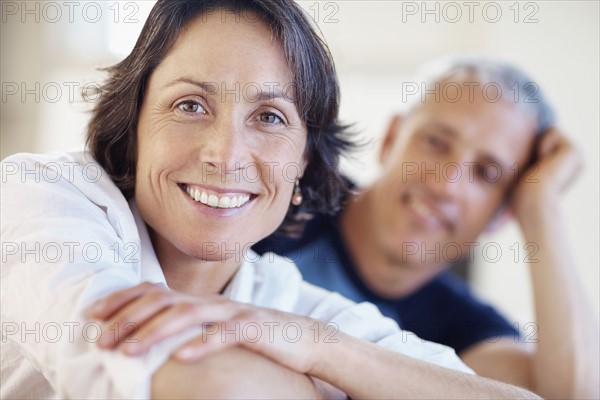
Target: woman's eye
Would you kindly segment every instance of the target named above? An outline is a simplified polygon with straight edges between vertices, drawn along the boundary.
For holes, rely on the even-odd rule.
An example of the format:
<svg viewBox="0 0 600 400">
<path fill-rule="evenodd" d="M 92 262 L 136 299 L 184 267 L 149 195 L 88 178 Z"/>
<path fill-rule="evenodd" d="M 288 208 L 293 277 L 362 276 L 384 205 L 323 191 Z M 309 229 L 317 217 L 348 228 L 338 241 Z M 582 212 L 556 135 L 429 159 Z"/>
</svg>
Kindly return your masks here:
<svg viewBox="0 0 600 400">
<path fill-rule="evenodd" d="M 177 106 L 178 109 L 184 112 L 189 113 L 207 113 L 204 109 L 198 102 L 190 100 L 187 100 L 180 102 Z"/>
<path fill-rule="evenodd" d="M 274 124 L 283 123 L 283 119 L 277 115 L 273 113 L 267 112 L 259 114 L 259 118 L 260 122 L 266 123 L 269 124 Z"/>
</svg>

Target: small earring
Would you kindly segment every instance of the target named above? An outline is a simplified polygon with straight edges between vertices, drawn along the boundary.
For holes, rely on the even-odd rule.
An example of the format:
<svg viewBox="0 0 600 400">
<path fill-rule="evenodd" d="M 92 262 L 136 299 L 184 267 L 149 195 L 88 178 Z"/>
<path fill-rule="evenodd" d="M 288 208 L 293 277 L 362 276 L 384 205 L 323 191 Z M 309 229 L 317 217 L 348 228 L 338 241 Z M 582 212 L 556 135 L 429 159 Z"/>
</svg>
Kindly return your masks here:
<svg viewBox="0 0 600 400">
<path fill-rule="evenodd" d="M 299 182 L 299 178 L 295 181 L 295 185 L 294 190 L 291 200 L 291 203 L 295 206 L 299 206 L 302 204 L 303 200 Z"/>
</svg>

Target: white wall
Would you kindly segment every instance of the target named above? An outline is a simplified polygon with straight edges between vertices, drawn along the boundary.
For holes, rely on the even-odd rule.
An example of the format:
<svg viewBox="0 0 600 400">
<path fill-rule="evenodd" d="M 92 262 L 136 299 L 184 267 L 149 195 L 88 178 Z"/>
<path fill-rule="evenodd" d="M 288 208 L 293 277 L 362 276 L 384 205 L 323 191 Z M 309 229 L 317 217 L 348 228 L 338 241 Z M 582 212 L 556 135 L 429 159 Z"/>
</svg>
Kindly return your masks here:
<svg viewBox="0 0 600 400">
<path fill-rule="evenodd" d="M 417 66 L 433 58 L 456 52 L 477 52 L 501 57 L 518 64 L 531 73 L 548 94 L 558 110 L 560 125 L 584 150 L 586 169 L 564 198 L 570 240 L 577 254 L 572 267 L 581 277 L 587 294 L 599 312 L 599 161 L 599 3 L 594 1 L 478 2 L 470 17 L 467 2 L 427 2 L 425 8 L 439 13 L 423 14 L 423 2 L 390 1 L 300 1 L 302 5 L 317 21 L 336 59 L 342 90 L 342 119 L 348 122 L 356 122 L 362 138 L 372 140 L 360 157 L 344 164 L 344 168 L 360 182 L 368 182 L 377 173 L 376 154 L 379 139 L 388 117 L 401 106 L 402 81 L 410 80 Z M 114 63 L 130 49 L 151 5 L 151 1 L 124 2 L 106 1 L 78 2 L 69 19 L 69 10 L 65 2 L 56 2 L 62 14 L 61 19 L 48 2 L 26 2 L 29 10 L 38 8 L 37 14 L 24 14 L 23 2 L 4 2 L 2 6 L 1 40 L 2 122 L 1 129 L 2 157 L 20 151 L 49 152 L 81 147 L 87 118 L 80 98 L 69 100 L 69 88 L 99 81 L 103 77 L 93 68 Z M 499 242 L 505 254 L 500 262 L 490 264 L 479 258 L 474 279 L 476 290 L 495 303 L 521 325 L 533 320 L 526 266 L 513 262 L 509 247 L 520 239 L 516 228 L 511 224 L 502 232 L 487 239 Z M 16 84 L 34 88 L 36 82 L 40 82 L 39 101 L 33 95 L 9 94 Z M 63 94 L 54 102 L 57 86 L 61 88 Z M 538 21 L 525 23 L 527 15 Z M 99 16 L 95 12 L 98 6 L 102 10 Z M 520 13 L 515 23 L 516 7 Z M 462 17 L 457 19 L 457 8 Z"/>
</svg>

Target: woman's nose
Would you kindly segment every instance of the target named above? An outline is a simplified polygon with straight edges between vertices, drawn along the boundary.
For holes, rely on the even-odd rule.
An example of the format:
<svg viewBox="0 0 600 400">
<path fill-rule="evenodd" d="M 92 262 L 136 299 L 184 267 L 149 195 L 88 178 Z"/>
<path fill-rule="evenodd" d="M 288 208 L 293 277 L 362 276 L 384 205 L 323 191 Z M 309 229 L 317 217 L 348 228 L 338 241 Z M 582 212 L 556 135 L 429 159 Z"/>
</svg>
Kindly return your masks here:
<svg viewBox="0 0 600 400">
<path fill-rule="evenodd" d="M 202 143 L 199 154 L 200 160 L 203 164 L 211 165 L 213 169 L 217 168 L 220 175 L 235 174 L 247 166 L 244 165 L 251 161 L 248 158 L 249 151 L 246 147 L 244 139 L 244 129 L 243 124 L 238 123 L 231 118 L 221 118 L 216 120 L 209 128 L 208 132 L 200 133 L 202 137 Z"/>
</svg>

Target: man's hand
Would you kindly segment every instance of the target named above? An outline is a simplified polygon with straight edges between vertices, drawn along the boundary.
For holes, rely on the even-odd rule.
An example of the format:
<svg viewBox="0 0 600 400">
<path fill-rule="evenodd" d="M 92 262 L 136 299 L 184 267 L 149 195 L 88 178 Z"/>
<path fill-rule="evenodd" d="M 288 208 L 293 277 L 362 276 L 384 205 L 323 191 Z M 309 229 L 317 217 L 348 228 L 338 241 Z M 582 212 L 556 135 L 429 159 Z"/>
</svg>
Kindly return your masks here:
<svg viewBox="0 0 600 400">
<path fill-rule="evenodd" d="M 538 209 L 548 204 L 553 206 L 558 199 L 559 193 L 563 190 L 575 179 L 582 167 L 582 155 L 571 142 L 559 131 L 555 128 L 551 128 L 543 134 L 536 150 L 536 162 L 521 175 L 512 195 L 512 210 L 521 224 L 525 223 L 527 218 Z"/>
</svg>

